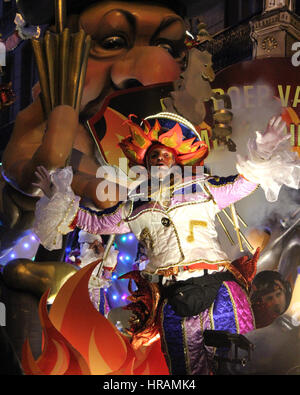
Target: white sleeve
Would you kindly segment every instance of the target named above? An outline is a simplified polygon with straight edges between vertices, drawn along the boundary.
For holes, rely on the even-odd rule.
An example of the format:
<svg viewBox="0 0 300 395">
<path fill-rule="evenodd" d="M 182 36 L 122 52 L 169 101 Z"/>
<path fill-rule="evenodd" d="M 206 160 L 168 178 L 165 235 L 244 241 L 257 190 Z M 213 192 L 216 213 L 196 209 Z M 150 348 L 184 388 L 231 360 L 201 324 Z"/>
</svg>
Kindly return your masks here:
<svg viewBox="0 0 300 395">
<path fill-rule="evenodd" d="M 72 230 L 68 225 L 72 222 L 78 210 L 79 206 L 80 197 L 76 196 L 75 195 L 71 188 L 71 184 L 73 176 L 72 167 L 67 167 L 65 168 L 56 170 L 51 176 L 56 191 L 50 200 L 48 197 L 44 196 L 37 202 L 36 206 L 33 230 L 40 240 L 40 242 L 46 249 L 51 250 L 60 249 L 62 246 L 62 236 L 68 233 Z"/>
<path fill-rule="evenodd" d="M 252 182 L 259 184 L 264 191 L 266 198 L 269 202 L 273 202 L 277 200 L 282 185 L 285 185 L 291 188 L 298 189 L 300 185 L 300 160 L 297 153 L 291 151 L 290 141 L 286 140 L 277 145 L 276 147 L 269 151 L 265 149 L 261 150 L 257 145 L 257 139 L 259 139 L 260 132 L 256 132 L 256 136 L 248 141 L 248 157 L 243 157 L 237 154 L 237 163 L 236 167 L 239 173 Z"/>
</svg>

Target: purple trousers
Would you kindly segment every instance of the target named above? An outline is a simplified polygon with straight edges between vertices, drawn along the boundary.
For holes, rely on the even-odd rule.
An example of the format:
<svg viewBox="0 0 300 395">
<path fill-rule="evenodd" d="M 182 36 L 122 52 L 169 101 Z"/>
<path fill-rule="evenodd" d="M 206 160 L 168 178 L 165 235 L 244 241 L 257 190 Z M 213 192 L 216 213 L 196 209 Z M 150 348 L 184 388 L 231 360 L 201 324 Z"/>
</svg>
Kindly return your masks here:
<svg viewBox="0 0 300 395">
<path fill-rule="evenodd" d="M 233 281 L 225 281 L 221 286 L 214 302 L 211 307 L 198 315 L 190 317 L 183 317 L 177 316 L 170 305 L 165 301 L 162 307 L 160 320 L 162 349 L 171 375 L 207 375 L 212 373 L 213 358 L 216 351 L 214 347 L 209 347 L 204 344 L 203 333 L 205 329 L 228 331 L 235 334 L 244 334 L 256 328 L 251 305 L 246 293 L 243 288 Z"/>
</svg>

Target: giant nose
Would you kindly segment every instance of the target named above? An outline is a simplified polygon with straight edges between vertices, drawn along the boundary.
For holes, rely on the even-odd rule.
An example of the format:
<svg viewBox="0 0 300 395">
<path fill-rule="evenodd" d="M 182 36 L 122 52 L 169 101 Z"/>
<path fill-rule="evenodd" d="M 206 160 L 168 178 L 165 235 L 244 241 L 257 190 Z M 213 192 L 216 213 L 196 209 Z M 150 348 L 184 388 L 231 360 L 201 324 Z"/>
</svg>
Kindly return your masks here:
<svg viewBox="0 0 300 395">
<path fill-rule="evenodd" d="M 111 80 L 118 89 L 125 89 L 138 86 L 145 86 L 153 84 L 173 81 L 179 78 L 181 70 L 180 66 L 170 54 L 165 49 L 158 47 L 136 47 L 132 49 L 121 59 L 114 63 L 111 70 Z"/>
</svg>

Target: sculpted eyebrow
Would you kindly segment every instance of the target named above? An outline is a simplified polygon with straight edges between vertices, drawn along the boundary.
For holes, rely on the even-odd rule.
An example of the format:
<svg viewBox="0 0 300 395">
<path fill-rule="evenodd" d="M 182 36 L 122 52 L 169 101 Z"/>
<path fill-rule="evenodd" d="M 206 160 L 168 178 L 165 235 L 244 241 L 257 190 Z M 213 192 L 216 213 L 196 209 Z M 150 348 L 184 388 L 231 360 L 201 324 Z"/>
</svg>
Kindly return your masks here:
<svg viewBox="0 0 300 395">
<path fill-rule="evenodd" d="M 136 31 L 136 18 L 129 12 L 125 10 L 121 9 L 114 9 L 109 11 L 102 17 L 104 18 L 109 15 L 109 14 L 118 12 L 122 14 L 125 18 L 132 30 L 135 35 Z"/>
<path fill-rule="evenodd" d="M 168 27 L 172 24 L 179 21 L 181 22 L 181 19 L 177 17 L 167 17 L 165 18 L 164 18 L 157 29 L 153 35 L 152 39 L 156 37 L 162 31 Z"/>
</svg>

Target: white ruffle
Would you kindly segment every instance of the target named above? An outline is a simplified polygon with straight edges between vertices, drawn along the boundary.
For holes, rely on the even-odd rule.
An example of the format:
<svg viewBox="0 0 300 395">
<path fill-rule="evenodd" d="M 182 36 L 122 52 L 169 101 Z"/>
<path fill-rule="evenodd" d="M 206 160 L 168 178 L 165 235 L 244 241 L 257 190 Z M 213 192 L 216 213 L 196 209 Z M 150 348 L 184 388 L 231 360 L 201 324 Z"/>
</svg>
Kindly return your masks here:
<svg viewBox="0 0 300 395">
<path fill-rule="evenodd" d="M 45 196 L 44 196 L 36 203 L 35 218 L 33 229 L 40 240 L 40 242 L 46 249 L 51 250 L 60 249 L 62 246 L 62 236 L 68 233 L 72 230 L 69 226 L 72 222 L 78 210 L 80 197 L 76 196 L 75 195 L 71 188 L 71 184 L 73 176 L 72 167 L 68 167 L 56 170 L 56 171 L 50 175 L 55 188 L 55 192 L 51 199 Z"/>
<path fill-rule="evenodd" d="M 109 288 L 111 285 L 111 281 L 95 275 L 91 275 L 88 285 L 89 290 L 91 290 L 97 288 Z"/>
<path fill-rule="evenodd" d="M 110 250 L 107 256 L 104 261 L 103 266 L 109 268 L 115 268 L 115 267 L 117 264 L 117 260 L 119 252 L 118 250 L 113 249 L 111 250 Z"/>
<path fill-rule="evenodd" d="M 264 191 L 266 198 L 269 202 L 273 202 L 277 200 L 282 185 L 285 185 L 291 188 L 298 189 L 300 185 L 300 161 L 297 153 L 291 151 L 290 141 L 286 140 L 277 145 L 269 152 L 265 150 L 258 150 L 255 138 L 248 140 L 248 145 L 249 157 L 242 157 L 237 154 L 237 163 L 236 167 L 239 173 L 251 182 L 259 184 Z"/>
</svg>

